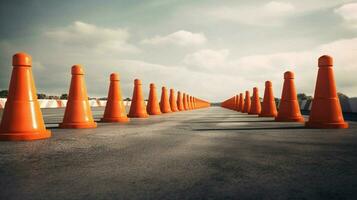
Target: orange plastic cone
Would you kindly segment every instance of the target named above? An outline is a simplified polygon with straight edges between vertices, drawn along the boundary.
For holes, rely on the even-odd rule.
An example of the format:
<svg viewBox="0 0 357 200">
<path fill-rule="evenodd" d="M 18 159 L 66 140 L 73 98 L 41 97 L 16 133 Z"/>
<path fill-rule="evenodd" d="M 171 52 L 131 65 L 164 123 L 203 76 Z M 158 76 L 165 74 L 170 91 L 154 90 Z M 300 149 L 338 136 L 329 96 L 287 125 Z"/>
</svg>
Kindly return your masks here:
<svg viewBox="0 0 357 200">
<path fill-rule="evenodd" d="M 251 106 L 251 102 L 250 95 L 249 91 L 246 91 L 245 93 L 244 106 L 243 113 L 249 113 Z"/>
<path fill-rule="evenodd" d="M 319 68 L 318 73 L 314 97 L 308 122 L 306 123 L 306 127 L 313 128 L 348 128 L 348 123 L 345 122 L 342 113 L 341 107 L 337 93 L 333 69 L 333 58 L 329 56 L 325 55 L 319 58 L 318 63 Z"/>
<path fill-rule="evenodd" d="M 184 110 L 188 110 L 188 105 L 187 98 L 187 94 L 183 93 L 183 104 Z"/>
<path fill-rule="evenodd" d="M 240 93 L 239 96 L 239 105 L 238 105 L 240 113 L 241 112 L 243 112 L 244 108 L 244 104 L 243 93 Z"/>
<path fill-rule="evenodd" d="M 129 112 L 128 117 L 135 118 L 147 118 L 148 116 L 146 109 L 146 106 L 144 100 L 142 88 L 142 84 L 141 80 L 137 79 L 135 79 L 134 82 L 134 87 L 132 99 L 130 108 Z"/>
<path fill-rule="evenodd" d="M 88 99 L 86 86 L 84 78 L 84 71 L 81 65 L 74 65 L 71 69 L 72 76 L 70 86 L 67 103 L 64 116 L 63 118 L 63 122 L 59 124 L 59 128 L 94 128 L 98 125 L 94 122 L 90 106 Z"/>
<path fill-rule="evenodd" d="M 297 95 L 295 86 L 294 81 L 294 73 L 289 71 L 288 71 L 284 73 L 284 82 L 281 100 L 280 103 L 277 118 L 276 116 L 275 121 L 286 122 L 302 122 L 305 120 L 304 119 L 301 114 L 299 104 L 297 99 Z"/>
<path fill-rule="evenodd" d="M 166 87 L 162 87 L 161 99 L 160 104 L 160 109 L 162 113 L 168 113 L 172 112 L 170 106 L 169 100 Z"/>
<path fill-rule="evenodd" d="M 235 97 L 235 106 L 234 107 L 236 111 L 239 111 L 239 96 L 238 93 Z"/>
<path fill-rule="evenodd" d="M 170 107 L 172 112 L 177 112 L 178 110 L 176 101 L 174 89 L 170 89 L 170 98 L 169 96 Z"/>
<path fill-rule="evenodd" d="M 25 53 L 18 53 L 13 56 L 13 68 L 9 88 L 8 96 L 5 105 L 0 126 L 0 140 L 8 140 L 12 141 L 25 140 L 31 140 L 48 138 L 51 136 L 51 132 L 46 129 L 37 97 L 36 87 L 33 79 L 31 66 L 32 62 L 31 56 L 30 56 Z"/>
<path fill-rule="evenodd" d="M 189 96 L 188 100 L 189 102 L 189 109 L 192 110 L 193 109 L 192 100 L 192 96 Z"/>
<path fill-rule="evenodd" d="M 196 103 L 196 99 L 197 98 L 193 97 L 193 108 L 196 109 L 197 109 L 196 105 L 197 107 Z"/>
<path fill-rule="evenodd" d="M 128 122 L 129 118 L 127 116 L 123 100 L 122 99 L 120 84 L 120 79 L 118 74 L 113 72 L 110 76 L 110 84 L 108 94 L 107 101 L 103 117 L 101 120 L 103 122 Z"/>
<path fill-rule="evenodd" d="M 162 114 L 160 108 L 159 102 L 157 97 L 156 88 L 154 83 L 151 83 L 150 85 L 150 89 L 148 103 L 146 109 L 148 114 L 151 115 L 158 115 Z"/>
<path fill-rule="evenodd" d="M 265 88 L 263 100 L 261 112 L 259 115 L 259 117 L 276 117 L 277 115 L 277 111 L 276 106 L 275 99 L 273 94 L 272 83 L 271 81 L 266 81 L 265 84 Z"/>
<path fill-rule="evenodd" d="M 252 99 L 251 108 L 249 112 L 249 114 L 255 115 L 259 115 L 261 112 L 261 104 L 259 96 L 258 89 L 259 88 L 255 87 L 253 89 L 253 94 Z"/>
<path fill-rule="evenodd" d="M 187 93 L 186 95 L 187 109 L 187 110 L 191 110 L 190 99 L 189 101 L 190 97 Z"/>
<path fill-rule="evenodd" d="M 177 96 L 177 103 L 178 109 L 179 111 L 183 111 L 184 110 L 183 103 L 183 99 L 182 94 L 179 90 Z"/>
</svg>

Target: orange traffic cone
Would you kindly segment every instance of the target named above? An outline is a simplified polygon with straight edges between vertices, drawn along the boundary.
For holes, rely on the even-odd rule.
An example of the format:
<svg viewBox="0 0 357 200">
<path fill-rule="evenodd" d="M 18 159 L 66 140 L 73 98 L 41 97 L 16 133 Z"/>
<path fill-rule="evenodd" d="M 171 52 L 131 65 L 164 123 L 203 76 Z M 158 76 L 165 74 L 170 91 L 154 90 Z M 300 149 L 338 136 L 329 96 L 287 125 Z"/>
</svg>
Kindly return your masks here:
<svg viewBox="0 0 357 200">
<path fill-rule="evenodd" d="M 329 56 L 325 55 L 319 58 L 318 63 L 319 68 L 318 73 L 314 97 L 308 122 L 306 123 L 306 127 L 313 128 L 348 128 L 348 123 L 345 122 L 343 117 L 340 103 L 337 94 L 335 81 L 334 77 L 333 66 L 333 58 Z"/>
<path fill-rule="evenodd" d="M 187 98 L 187 94 L 183 93 L 183 104 L 184 110 L 188 110 L 188 105 Z"/>
<path fill-rule="evenodd" d="M 243 112 L 244 108 L 244 104 L 243 93 L 240 93 L 239 96 L 239 105 L 238 105 L 240 113 L 241 112 Z"/>
<path fill-rule="evenodd" d="M 170 107 L 172 112 L 177 112 L 178 110 L 176 101 L 174 89 L 170 89 L 170 98 L 169 96 Z"/>
<path fill-rule="evenodd" d="M 189 109 L 192 110 L 193 109 L 192 100 L 192 96 L 189 96 L 188 100 L 189 102 Z"/>
<path fill-rule="evenodd" d="M 86 86 L 84 78 L 84 71 L 81 65 L 74 65 L 71 69 L 71 73 L 72 75 L 69 93 L 68 95 L 68 99 L 63 120 L 63 122 L 59 124 L 59 128 L 94 128 L 98 125 L 94 122 L 90 106 L 88 99 Z"/>
<path fill-rule="evenodd" d="M 187 109 L 187 110 L 191 110 L 190 99 L 189 101 L 190 97 L 187 93 L 186 95 Z"/>
<path fill-rule="evenodd" d="M 162 87 L 162 91 L 160 105 L 160 109 L 162 113 L 170 113 L 172 112 L 170 106 L 169 100 L 166 87 Z"/>
<path fill-rule="evenodd" d="M 266 81 L 265 84 L 265 88 L 263 100 L 261 112 L 259 115 L 259 117 L 276 117 L 277 115 L 277 111 L 276 106 L 275 99 L 273 94 L 272 83 L 271 81 Z"/>
<path fill-rule="evenodd" d="M 177 103 L 178 109 L 179 111 L 183 111 L 184 110 L 183 103 L 182 93 L 179 91 L 178 90 L 177 99 Z"/>
<path fill-rule="evenodd" d="M 141 80 L 137 79 L 135 79 L 134 82 L 134 89 L 131 104 L 129 112 L 128 117 L 135 118 L 147 118 L 148 116 L 147 112 L 146 111 L 146 106 L 144 100 L 142 89 L 142 84 Z"/>
<path fill-rule="evenodd" d="M 196 99 L 197 98 L 193 97 L 193 102 L 192 100 L 193 104 L 193 108 L 196 109 L 197 109 L 196 104 Z"/>
<path fill-rule="evenodd" d="M 301 114 L 299 104 L 297 98 L 296 90 L 294 82 L 294 73 L 289 71 L 288 71 L 284 73 L 284 82 L 281 100 L 280 103 L 277 118 L 276 116 L 275 121 L 284 122 L 302 122 L 305 120 L 304 119 Z"/>
<path fill-rule="evenodd" d="M 251 102 L 250 95 L 249 91 L 246 91 L 245 93 L 244 106 L 243 113 L 249 113 L 251 106 Z"/>
<path fill-rule="evenodd" d="M 238 93 L 235 97 L 235 107 L 234 105 L 235 111 L 239 111 L 239 97 Z"/>
<path fill-rule="evenodd" d="M 103 122 L 127 122 L 130 120 L 127 116 L 123 100 L 122 99 L 119 75 L 116 73 L 112 73 L 110 76 L 110 84 L 108 94 L 107 101 L 103 117 L 101 120 Z"/>
<path fill-rule="evenodd" d="M 4 109 L 0 126 L 0 140 L 9 140 L 13 141 L 42 139 L 51 137 L 51 132 L 46 129 L 40 108 L 37 98 L 37 94 L 31 70 L 32 61 L 31 57 L 25 53 L 18 53 L 13 56 L 13 62 L 12 60 L 13 67 L 7 100 Z"/>
<path fill-rule="evenodd" d="M 258 89 L 259 88 L 255 87 L 253 89 L 253 94 L 252 99 L 251 108 L 249 112 L 249 114 L 255 115 L 259 115 L 261 112 L 261 104 L 259 96 Z"/>
<path fill-rule="evenodd" d="M 150 89 L 148 103 L 146 109 L 148 114 L 151 115 L 158 115 L 162 114 L 160 110 L 160 107 L 156 92 L 156 88 L 154 83 L 151 83 L 150 85 Z"/>
</svg>

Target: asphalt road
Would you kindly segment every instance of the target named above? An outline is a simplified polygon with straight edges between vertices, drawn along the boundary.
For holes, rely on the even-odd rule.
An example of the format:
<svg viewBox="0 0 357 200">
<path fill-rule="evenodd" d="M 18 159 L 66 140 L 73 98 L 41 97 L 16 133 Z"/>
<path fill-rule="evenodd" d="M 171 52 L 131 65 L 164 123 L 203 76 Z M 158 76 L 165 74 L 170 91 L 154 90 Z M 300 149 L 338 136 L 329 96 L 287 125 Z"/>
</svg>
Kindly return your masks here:
<svg viewBox="0 0 357 200">
<path fill-rule="evenodd" d="M 142 119 L 133 119 L 127 124 L 108 124 L 100 123 L 97 129 L 68 130 L 55 128 L 63 116 L 63 109 L 43 109 L 45 121 L 52 131 L 52 139 L 27 142 L 0 142 L 0 199 L 118 199 L 272 199 L 357 199 L 357 122 L 350 122 L 350 129 L 336 130 L 305 129 L 302 124 L 273 122 L 271 118 L 259 118 L 216 107 L 169 114 Z M 93 112 L 96 119 L 101 117 L 104 108 L 95 108 Z"/>
</svg>

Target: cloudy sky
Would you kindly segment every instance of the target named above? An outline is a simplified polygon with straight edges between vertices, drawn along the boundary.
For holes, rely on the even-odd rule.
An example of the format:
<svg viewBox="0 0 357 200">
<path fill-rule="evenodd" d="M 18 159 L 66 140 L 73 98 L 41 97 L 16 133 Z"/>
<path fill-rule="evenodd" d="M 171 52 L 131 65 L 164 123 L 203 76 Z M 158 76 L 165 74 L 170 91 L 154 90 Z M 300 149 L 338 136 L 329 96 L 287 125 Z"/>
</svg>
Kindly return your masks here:
<svg viewBox="0 0 357 200">
<path fill-rule="evenodd" d="M 166 86 L 212 101 L 219 101 L 256 86 L 260 89 L 262 96 L 265 80 L 273 81 L 275 96 L 280 96 L 284 72 L 288 70 L 295 72 L 297 92 L 313 93 L 317 71 L 317 58 L 325 53 L 335 58 L 335 71 L 338 90 L 350 96 L 357 96 L 357 1 L 345 0 L 284 0 L 278 1 L 252 0 L 248 1 L 238 0 L 147 0 L 79 1 L 32 0 L 0 2 L 0 89 L 7 89 L 11 71 L 11 58 L 14 53 L 24 51 L 33 56 L 33 69 L 38 92 L 57 95 L 68 92 L 70 77 L 70 67 L 75 64 L 82 64 L 85 69 L 88 92 L 91 97 L 101 97 L 107 94 L 109 74 L 113 72 L 120 73 L 123 95 L 128 98 L 132 95 L 133 81 L 136 77 L 142 80 L 146 96 L 151 82 L 156 83 L 158 87 Z"/>
</svg>

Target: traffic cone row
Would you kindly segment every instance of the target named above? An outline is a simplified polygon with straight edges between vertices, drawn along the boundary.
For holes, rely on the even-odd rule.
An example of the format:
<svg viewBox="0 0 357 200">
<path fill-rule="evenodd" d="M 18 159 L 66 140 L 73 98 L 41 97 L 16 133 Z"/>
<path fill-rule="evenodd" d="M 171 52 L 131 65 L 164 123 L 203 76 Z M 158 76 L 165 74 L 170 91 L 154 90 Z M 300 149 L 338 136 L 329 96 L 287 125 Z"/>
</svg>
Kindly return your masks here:
<svg viewBox="0 0 357 200">
<path fill-rule="evenodd" d="M 32 57 L 24 53 L 18 53 L 13 56 L 13 69 L 9 89 L 9 94 L 4 109 L 2 119 L 0 125 L 0 140 L 14 140 L 12 141 L 43 139 L 51 137 L 51 131 L 47 130 L 45 125 L 37 97 L 37 93 L 32 74 Z M 179 92 L 176 99 L 174 90 L 170 88 L 170 95 L 168 95 L 165 87 L 162 88 L 161 100 L 159 104 L 156 92 L 155 84 L 150 84 L 150 89 L 148 105 L 146 106 L 143 95 L 142 88 L 142 83 L 139 79 L 135 79 L 132 101 L 128 115 L 126 114 L 126 110 L 122 99 L 119 74 L 113 73 L 110 76 L 110 81 L 107 102 L 103 116 L 99 122 L 118 122 L 123 123 L 131 121 L 128 117 L 133 118 L 146 118 L 150 115 L 158 115 L 160 114 L 209 107 L 210 103 L 201 99 Z M 94 121 L 88 98 L 86 86 L 84 78 L 84 68 L 80 65 L 74 65 L 71 69 L 72 78 L 71 79 L 67 103 L 62 123 L 58 124 L 60 128 L 96 128 L 98 124 Z"/>
<path fill-rule="evenodd" d="M 221 106 L 225 108 L 262 117 L 274 117 L 276 122 L 306 122 L 301 114 L 294 81 L 294 72 L 288 71 L 284 73 L 284 81 L 282 93 L 278 111 L 277 112 L 275 99 L 273 94 L 272 83 L 271 81 L 266 81 L 263 102 L 260 102 L 258 91 L 258 88 L 254 87 L 252 99 L 250 96 L 249 91 L 246 91 L 244 101 L 243 98 L 243 94 L 236 95 L 222 102 Z M 340 103 L 338 98 L 337 93 L 333 70 L 333 61 L 332 57 L 324 55 L 319 58 L 318 63 L 319 68 L 318 73 L 314 97 L 309 118 L 305 125 L 307 128 L 348 128 L 348 123 L 345 122 L 343 117 Z"/>
</svg>

